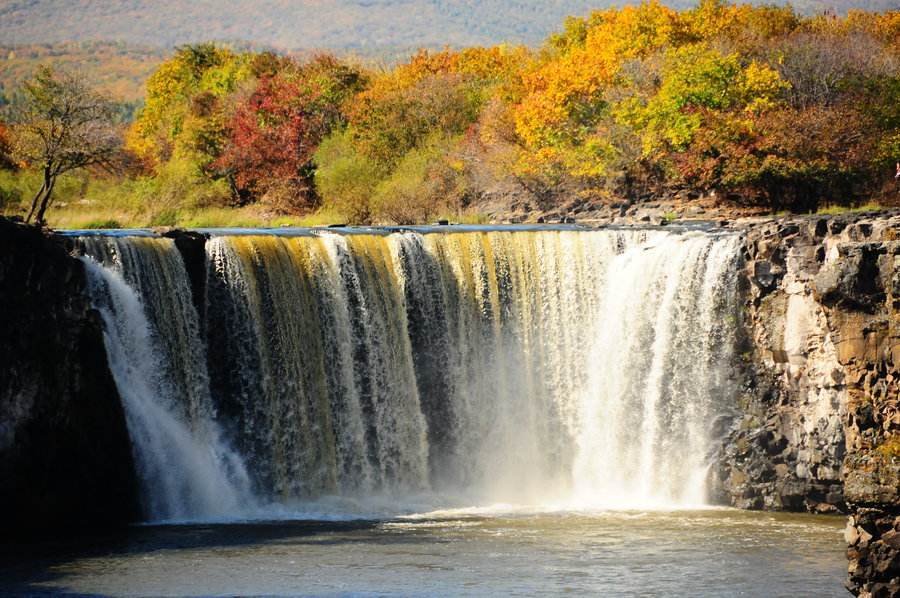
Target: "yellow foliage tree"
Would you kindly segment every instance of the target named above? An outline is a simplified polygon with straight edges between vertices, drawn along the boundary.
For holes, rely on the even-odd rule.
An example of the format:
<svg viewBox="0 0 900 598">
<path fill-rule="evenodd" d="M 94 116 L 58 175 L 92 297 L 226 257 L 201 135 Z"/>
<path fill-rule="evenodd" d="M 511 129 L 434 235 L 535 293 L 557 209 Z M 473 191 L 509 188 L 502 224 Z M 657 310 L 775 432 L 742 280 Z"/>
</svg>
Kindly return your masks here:
<svg viewBox="0 0 900 598">
<path fill-rule="evenodd" d="M 166 161 L 180 150 L 201 153 L 222 142 L 224 119 L 221 113 L 220 100 L 235 91 L 238 85 L 251 75 L 248 55 L 240 55 L 212 44 L 181 47 L 172 58 L 164 62 L 148 80 L 145 106 L 128 132 L 126 142 L 128 149 L 153 166 Z"/>
<path fill-rule="evenodd" d="M 677 31 L 677 13 L 654 0 L 635 7 L 607 10 L 590 16 L 591 25 L 586 31 L 583 44 L 575 44 L 565 49 L 562 54 L 543 64 L 524 76 L 525 97 L 516 110 L 516 130 L 526 144 L 535 149 L 554 146 L 564 142 L 579 142 L 590 132 L 605 107 L 603 93 L 615 80 L 622 65 L 627 61 L 644 58 L 668 44 L 673 33 Z"/>
</svg>

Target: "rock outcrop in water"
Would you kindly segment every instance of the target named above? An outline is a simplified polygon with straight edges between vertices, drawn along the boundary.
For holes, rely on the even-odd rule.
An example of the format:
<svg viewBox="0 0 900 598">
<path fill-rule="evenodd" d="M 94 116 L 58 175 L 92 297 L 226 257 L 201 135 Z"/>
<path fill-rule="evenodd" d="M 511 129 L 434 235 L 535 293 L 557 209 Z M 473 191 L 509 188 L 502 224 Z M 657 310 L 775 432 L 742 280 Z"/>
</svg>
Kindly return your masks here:
<svg viewBox="0 0 900 598">
<path fill-rule="evenodd" d="M 6 537 L 73 526 L 110 525 L 132 521 L 138 516 L 137 490 L 131 454 L 131 444 L 126 431 L 121 403 L 108 367 L 100 322 L 85 293 L 85 276 L 81 262 L 70 257 L 60 239 L 47 236 L 35 228 L 22 226 L 0 218 L 0 411 L 0 527 Z"/>
<path fill-rule="evenodd" d="M 747 383 L 741 397 L 742 417 L 726 443 L 722 486 L 728 501 L 737 507 L 825 512 L 849 510 L 852 514 L 847 533 L 850 564 L 848 588 L 859 595 L 888 596 L 900 594 L 900 475 L 900 239 L 900 215 L 860 215 L 779 219 L 746 227 L 746 275 Z"/>
</svg>

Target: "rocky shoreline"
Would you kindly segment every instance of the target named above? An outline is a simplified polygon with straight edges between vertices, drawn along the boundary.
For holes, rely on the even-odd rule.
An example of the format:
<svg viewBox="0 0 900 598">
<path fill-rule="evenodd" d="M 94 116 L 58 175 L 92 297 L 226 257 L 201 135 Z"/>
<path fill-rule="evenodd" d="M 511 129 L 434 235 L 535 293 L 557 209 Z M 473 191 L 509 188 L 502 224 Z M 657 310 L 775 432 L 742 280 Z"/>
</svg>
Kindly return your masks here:
<svg viewBox="0 0 900 598">
<path fill-rule="evenodd" d="M 710 423 L 724 432 L 712 479 L 715 501 L 744 509 L 846 513 L 849 568 L 847 587 L 854 595 L 900 596 L 900 313 L 900 212 L 890 212 L 727 220 L 708 225 L 743 234 L 741 336 L 736 374 L 742 382 L 737 411 L 731 420 Z M 83 265 L 67 252 L 68 240 L 0 218 L 0 303 L 8 307 L 0 313 L 0 466 L 4 487 L 0 494 L 6 524 L 26 530 L 37 521 L 53 528 L 68 520 L 108 526 L 136 520 L 139 514 L 134 469 L 121 406 L 106 362 L 99 319 L 86 300 Z M 167 231 L 181 251 L 196 288 L 192 289 L 198 309 L 203 309 L 204 237 L 195 232 Z M 655 212 L 616 219 L 615 225 L 668 223 Z"/>
</svg>

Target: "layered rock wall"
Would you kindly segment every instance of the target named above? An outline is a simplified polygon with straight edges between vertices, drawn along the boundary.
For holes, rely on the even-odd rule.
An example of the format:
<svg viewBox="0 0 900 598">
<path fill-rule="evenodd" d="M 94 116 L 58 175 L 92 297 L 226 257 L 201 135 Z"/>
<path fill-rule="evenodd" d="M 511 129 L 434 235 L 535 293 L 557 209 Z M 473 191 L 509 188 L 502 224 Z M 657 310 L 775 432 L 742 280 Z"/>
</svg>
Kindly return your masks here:
<svg viewBox="0 0 900 598">
<path fill-rule="evenodd" d="M 744 370 L 746 380 L 740 400 L 741 412 L 723 447 L 724 462 L 718 473 L 723 500 L 741 508 L 778 509 L 852 513 L 847 533 L 850 564 L 848 588 L 859 595 L 890 596 L 900 594 L 900 524 L 900 410 L 900 216 L 855 214 L 830 217 L 803 217 L 739 224 L 746 237 L 745 249 Z"/>
</svg>

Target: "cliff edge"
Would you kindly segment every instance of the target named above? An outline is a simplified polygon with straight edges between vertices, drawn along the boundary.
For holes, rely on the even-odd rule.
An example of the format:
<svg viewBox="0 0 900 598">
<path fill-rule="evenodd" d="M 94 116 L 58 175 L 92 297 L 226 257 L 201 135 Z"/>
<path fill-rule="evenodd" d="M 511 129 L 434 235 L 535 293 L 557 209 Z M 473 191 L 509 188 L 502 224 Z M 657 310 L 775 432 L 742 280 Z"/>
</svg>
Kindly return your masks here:
<svg viewBox="0 0 900 598">
<path fill-rule="evenodd" d="M 746 375 L 739 401 L 740 413 L 723 446 L 723 464 L 717 473 L 721 500 L 741 508 L 850 513 L 847 533 L 849 568 L 847 587 L 854 595 L 878 597 L 900 595 L 900 212 L 782 218 L 733 224 L 745 232 L 745 255 L 742 357 Z"/>
</svg>

